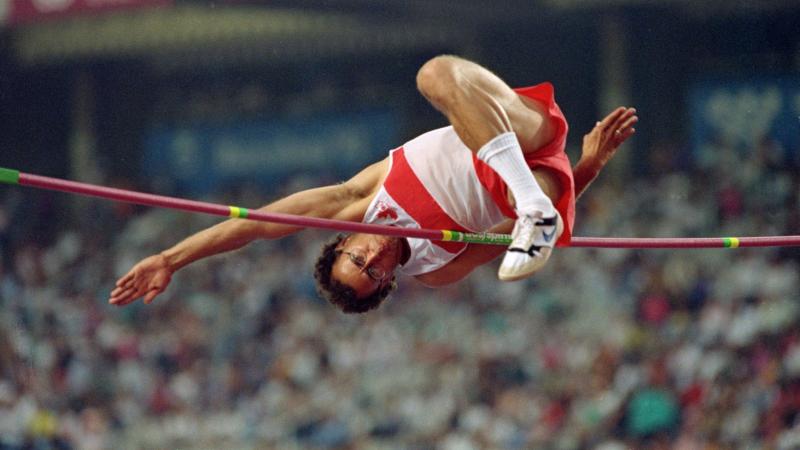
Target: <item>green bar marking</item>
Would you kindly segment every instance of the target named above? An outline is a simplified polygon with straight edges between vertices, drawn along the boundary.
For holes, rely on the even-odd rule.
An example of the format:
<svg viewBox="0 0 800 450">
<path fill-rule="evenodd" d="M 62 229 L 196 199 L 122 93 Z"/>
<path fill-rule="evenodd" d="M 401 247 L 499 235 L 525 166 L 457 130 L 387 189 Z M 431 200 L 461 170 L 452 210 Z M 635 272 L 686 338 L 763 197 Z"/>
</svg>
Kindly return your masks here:
<svg viewBox="0 0 800 450">
<path fill-rule="evenodd" d="M 248 214 L 248 210 L 245 208 L 243 208 L 235 206 L 228 206 L 229 210 L 229 217 L 234 218 L 247 218 Z"/>
<path fill-rule="evenodd" d="M 0 182 L 8 184 L 18 184 L 19 182 L 20 172 L 12 169 L 0 168 Z"/>
<path fill-rule="evenodd" d="M 492 233 L 466 233 L 464 237 L 464 242 L 477 243 L 487 244 L 502 245 L 509 245 L 512 240 L 509 235 Z"/>
<path fill-rule="evenodd" d="M 738 248 L 739 246 L 739 239 L 734 237 L 726 237 L 728 238 L 723 238 L 724 246 L 726 248 Z"/>
</svg>

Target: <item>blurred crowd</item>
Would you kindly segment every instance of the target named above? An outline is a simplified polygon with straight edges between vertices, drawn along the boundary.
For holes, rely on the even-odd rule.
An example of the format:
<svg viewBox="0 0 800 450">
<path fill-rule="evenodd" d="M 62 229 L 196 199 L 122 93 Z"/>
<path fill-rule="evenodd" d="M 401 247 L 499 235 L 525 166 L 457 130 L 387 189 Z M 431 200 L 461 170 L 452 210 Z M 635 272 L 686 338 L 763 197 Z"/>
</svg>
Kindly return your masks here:
<svg viewBox="0 0 800 450">
<path fill-rule="evenodd" d="M 115 279 L 139 260 L 216 221 L 196 215 L 125 207 L 101 201 L 89 201 L 83 224 L 58 226 L 52 239 L 19 241 L 9 234 L 12 222 L 23 215 L 24 205 L 7 192 L 0 220 L 4 258 L 0 273 L 0 449 L 114 449 L 137 448 L 419 450 L 524 449 L 800 449 L 800 253 L 791 249 L 635 250 L 560 249 L 543 272 L 521 283 L 499 283 L 491 264 L 457 285 L 433 291 L 401 278 L 401 287 L 379 311 L 349 317 L 316 298 L 311 271 L 316 252 L 331 233 L 311 230 L 282 241 L 257 243 L 237 252 L 200 262 L 178 273 L 168 291 L 151 306 L 110 307 L 106 302 Z M 800 226 L 800 170 L 787 152 L 767 141 L 745 154 L 721 145 L 690 166 L 668 157 L 652 161 L 652 174 L 638 179 L 600 178 L 580 201 L 576 236 L 733 236 L 796 234 Z M 250 193 L 235 203 L 255 206 L 267 200 Z M 231 204 L 231 197 L 209 198 Z"/>
</svg>

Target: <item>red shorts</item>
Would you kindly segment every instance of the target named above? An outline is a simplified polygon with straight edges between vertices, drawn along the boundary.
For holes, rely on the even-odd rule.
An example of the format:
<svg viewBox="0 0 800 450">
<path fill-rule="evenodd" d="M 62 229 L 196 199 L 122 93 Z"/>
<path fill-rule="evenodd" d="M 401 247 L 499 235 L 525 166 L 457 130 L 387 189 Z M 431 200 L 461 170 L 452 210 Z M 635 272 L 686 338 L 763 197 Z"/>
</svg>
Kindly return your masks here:
<svg viewBox="0 0 800 450">
<path fill-rule="evenodd" d="M 552 141 L 532 154 L 525 154 L 526 161 L 531 169 L 544 168 L 557 177 L 561 190 L 561 196 L 554 201 L 554 206 L 559 212 L 564 222 L 564 230 L 556 245 L 561 246 L 568 246 L 571 240 L 575 214 L 575 188 L 571 164 L 565 152 L 568 124 L 562 112 L 555 101 L 553 85 L 547 82 L 528 87 L 515 89 L 518 94 L 535 100 L 546 106 L 549 118 L 556 127 L 556 135 Z M 516 215 L 508 203 L 508 189 L 506 185 L 495 172 L 475 156 L 476 169 L 482 182 L 492 195 L 505 215 L 516 219 Z"/>
</svg>

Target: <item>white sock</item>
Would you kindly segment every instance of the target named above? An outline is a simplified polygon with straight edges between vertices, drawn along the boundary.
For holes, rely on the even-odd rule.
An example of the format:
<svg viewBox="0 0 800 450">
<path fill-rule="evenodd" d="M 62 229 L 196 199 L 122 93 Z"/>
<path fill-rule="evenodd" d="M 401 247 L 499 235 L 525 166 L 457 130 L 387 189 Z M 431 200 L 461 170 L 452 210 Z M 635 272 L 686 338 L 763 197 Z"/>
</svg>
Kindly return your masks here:
<svg viewBox="0 0 800 450">
<path fill-rule="evenodd" d="M 515 133 L 507 132 L 497 136 L 483 146 L 477 153 L 477 157 L 493 168 L 508 186 L 515 200 L 517 213 L 533 215 L 539 213 L 548 217 L 555 214 L 555 210 L 551 200 L 545 194 L 537 182 L 524 158 L 523 153 Z"/>
</svg>

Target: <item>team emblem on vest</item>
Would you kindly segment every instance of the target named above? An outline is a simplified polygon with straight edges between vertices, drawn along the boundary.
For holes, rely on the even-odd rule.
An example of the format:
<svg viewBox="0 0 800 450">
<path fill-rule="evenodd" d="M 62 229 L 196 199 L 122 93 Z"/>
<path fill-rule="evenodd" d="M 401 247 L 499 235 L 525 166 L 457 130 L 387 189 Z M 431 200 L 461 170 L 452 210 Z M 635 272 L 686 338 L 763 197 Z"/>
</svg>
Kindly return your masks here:
<svg viewBox="0 0 800 450">
<path fill-rule="evenodd" d="M 398 218 L 397 210 L 384 201 L 382 200 L 377 202 L 376 207 L 378 211 L 376 217 L 383 222 L 389 222 L 396 221 Z"/>
</svg>

